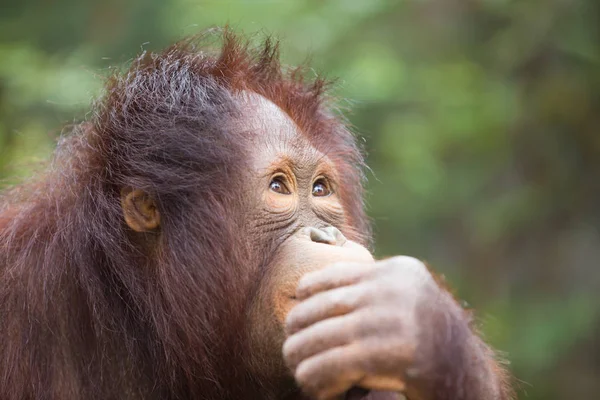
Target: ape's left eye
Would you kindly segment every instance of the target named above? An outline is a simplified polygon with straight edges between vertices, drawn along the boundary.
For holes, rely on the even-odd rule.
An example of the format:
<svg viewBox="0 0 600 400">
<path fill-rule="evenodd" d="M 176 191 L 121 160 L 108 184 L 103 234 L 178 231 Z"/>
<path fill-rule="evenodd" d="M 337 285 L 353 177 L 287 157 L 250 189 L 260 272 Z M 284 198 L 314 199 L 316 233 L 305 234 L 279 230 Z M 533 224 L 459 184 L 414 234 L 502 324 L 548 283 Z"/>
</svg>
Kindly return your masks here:
<svg viewBox="0 0 600 400">
<path fill-rule="evenodd" d="M 323 179 L 318 179 L 313 185 L 312 191 L 312 195 L 316 197 L 323 197 L 328 196 L 332 193 L 331 192 L 330 188 L 327 182 Z"/>
</svg>

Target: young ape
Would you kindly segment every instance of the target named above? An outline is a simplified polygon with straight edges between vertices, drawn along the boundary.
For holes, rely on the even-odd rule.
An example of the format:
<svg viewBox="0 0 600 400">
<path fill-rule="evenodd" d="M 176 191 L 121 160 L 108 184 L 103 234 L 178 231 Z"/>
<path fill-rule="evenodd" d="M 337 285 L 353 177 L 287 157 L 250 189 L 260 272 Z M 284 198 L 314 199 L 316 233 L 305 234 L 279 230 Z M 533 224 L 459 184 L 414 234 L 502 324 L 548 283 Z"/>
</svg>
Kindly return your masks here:
<svg viewBox="0 0 600 400">
<path fill-rule="evenodd" d="M 419 260 L 403 256 L 375 262 L 366 247 L 371 235 L 362 202 L 362 157 L 353 136 L 333 112 L 322 80 L 307 81 L 300 70 L 282 71 L 276 47 L 269 40 L 257 51 L 226 31 L 220 52 L 196 48 L 193 41 L 178 44 L 159 54 L 143 53 L 126 73 L 112 77 L 92 117 L 59 142 L 53 165 L 35 182 L 5 193 L 0 210 L 0 399 L 331 399 L 355 395 L 383 399 L 403 393 L 410 399 L 510 399 L 511 393 L 492 352 L 470 328 L 470 318 Z"/>
</svg>

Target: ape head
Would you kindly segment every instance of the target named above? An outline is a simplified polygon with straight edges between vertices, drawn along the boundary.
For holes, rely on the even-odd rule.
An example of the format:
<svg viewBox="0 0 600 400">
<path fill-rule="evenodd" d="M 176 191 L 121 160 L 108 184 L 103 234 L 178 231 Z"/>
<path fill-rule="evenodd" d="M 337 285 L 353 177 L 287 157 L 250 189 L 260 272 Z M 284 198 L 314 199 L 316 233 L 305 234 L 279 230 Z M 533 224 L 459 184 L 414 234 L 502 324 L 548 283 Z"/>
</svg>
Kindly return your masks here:
<svg viewBox="0 0 600 400">
<path fill-rule="evenodd" d="M 362 212 L 360 177 L 361 158 L 350 134 L 341 123 L 329 114 L 319 86 L 309 86 L 282 76 L 276 60 L 276 49 L 266 48 L 257 60 L 246 48 L 236 48 L 230 35 L 224 51 L 240 51 L 238 55 L 222 54 L 221 61 L 246 59 L 243 65 L 266 69 L 256 78 L 251 71 L 234 71 L 242 65 L 222 65 L 219 70 L 238 74 L 244 78 L 235 84 L 229 80 L 218 80 L 212 72 L 200 74 L 207 79 L 200 88 L 207 86 L 218 92 L 222 102 L 218 107 L 227 109 L 227 114 L 220 109 L 209 124 L 219 127 L 215 131 L 216 145 L 229 147 L 237 160 L 215 161 L 213 179 L 202 186 L 202 192 L 219 193 L 218 213 L 215 217 L 222 223 L 235 216 L 235 228 L 229 228 L 242 242 L 232 247 L 218 238 L 219 251 L 246 251 L 236 265 L 225 265 L 226 269 L 240 268 L 233 279 L 237 280 L 244 276 L 250 280 L 245 304 L 248 317 L 244 330 L 247 355 L 244 359 L 252 375 L 277 382 L 290 378 L 289 370 L 283 362 L 281 351 L 285 336 L 284 328 L 286 316 L 295 303 L 296 286 L 301 277 L 307 273 L 339 261 L 373 261 L 370 252 L 362 245 L 368 238 L 368 229 Z M 161 217 L 166 224 L 162 209 L 155 200 L 160 195 L 126 185 L 120 192 L 125 221 L 132 232 L 161 234 Z M 201 199 L 196 203 L 188 218 L 207 206 L 207 200 Z M 204 144 L 194 151 L 214 153 L 218 151 Z M 225 229 L 215 223 L 201 228 L 220 231 Z M 270 93 L 271 85 L 280 85 L 277 94 Z M 220 173 L 231 169 L 232 177 Z M 205 134 L 198 129 L 190 135 Z M 221 313 L 220 318 L 230 319 L 227 315 Z M 195 173 L 207 174 L 203 168 Z M 208 209 L 203 213 L 212 214 L 214 210 Z M 258 78 L 263 79 L 262 83 L 252 81 Z M 213 92 L 208 98 L 218 97 Z M 159 244 L 149 248 L 161 248 Z"/>
<path fill-rule="evenodd" d="M 301 69 L 285 71 L 279 64 L 277 46 L 268 41 L 258 51 L 225 32 L 221 50 L 215 53 L 196 48 L 197 40 L 180 43 L 159 54 L 143 53 L 128 70 L 111 78 L 90 122 L 75 127 L 72 134 L 61 139 L 52 168 L 37 183 L 19 188 L 6 198 L 0 217 L 1 254 L 0 317 L 5 323 L 1 326 L 0 365 L 13 365 L 0 370 L 0 398 L 35 397 L 43 390 L 52 398 L 247 398 L 301 396 L 282 357 L 286 314 L 294 306 L 297 281 L 306 273 L 338 261 L 369 261 L 370 232 L 362 204 L 362 157 L 352 134 L 335 114 L 321 79 L 306 80 Z"/>
</svg>

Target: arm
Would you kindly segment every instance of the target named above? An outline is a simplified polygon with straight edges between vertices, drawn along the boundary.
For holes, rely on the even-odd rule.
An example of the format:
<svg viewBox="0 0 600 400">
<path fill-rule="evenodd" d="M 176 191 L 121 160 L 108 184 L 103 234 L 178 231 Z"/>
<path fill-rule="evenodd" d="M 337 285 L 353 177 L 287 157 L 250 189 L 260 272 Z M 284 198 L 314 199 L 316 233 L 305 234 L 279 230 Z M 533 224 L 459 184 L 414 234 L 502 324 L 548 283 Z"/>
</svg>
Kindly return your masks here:
<svg viewBox="0 0 600 400">
<path fill-rule="evenodd" d="M 412 367 L 406 370 L 407 393 L 410 399 L 457 399 L 472 400 L 481 399 L 508 400 L 514 398 L 509 385 L 508 374 L 500 365 L 493 350 L 482 340 L 473 326 L 472 315 L 463 309 L 442 286 L 437 285 L 437 289 L 415 310 L 422 320 L 418 343 Z"/>
</svg>

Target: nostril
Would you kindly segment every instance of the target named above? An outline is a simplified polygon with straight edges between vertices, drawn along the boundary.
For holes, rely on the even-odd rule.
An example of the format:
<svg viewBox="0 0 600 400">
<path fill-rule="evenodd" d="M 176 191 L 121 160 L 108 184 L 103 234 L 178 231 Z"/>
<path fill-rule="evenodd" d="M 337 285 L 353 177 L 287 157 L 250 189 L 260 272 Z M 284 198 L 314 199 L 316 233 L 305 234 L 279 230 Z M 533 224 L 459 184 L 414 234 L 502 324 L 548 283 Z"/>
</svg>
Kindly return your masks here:
<svg viewBox="0 0 600 400">
<path fill-rule="evenodd" d="M 310 234 L 309 232 L 310 239 L 314 242 L 322 243 L 326 244 L 335 245 L 337 244 L 337 240 L 333 232 L 328 231 L 324 229 L 310 228 Z"/>
<path fill-rule="evenodd" d="M 336 245 L 339 246 L 343 246 L 347 241 L 347 240 L 340 230 L 335 227 L 332 226 L 322 229 L 327 232 L 334 237 L 335 237 Z"/>
<path fill-rule="evenodd" d="M 330 227 L 323 228 L 307 227 L 303 229 L 304 234 L 308 236 L 310 240 L 314 242 L 327 244 L 335 246 L 343 246 L 346 244 L 347 240 L 340 230 L 332 226 L 328 226 Z"/>
</svg>

